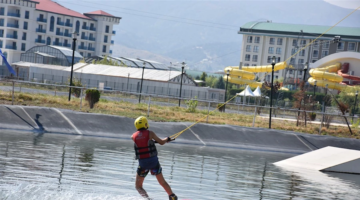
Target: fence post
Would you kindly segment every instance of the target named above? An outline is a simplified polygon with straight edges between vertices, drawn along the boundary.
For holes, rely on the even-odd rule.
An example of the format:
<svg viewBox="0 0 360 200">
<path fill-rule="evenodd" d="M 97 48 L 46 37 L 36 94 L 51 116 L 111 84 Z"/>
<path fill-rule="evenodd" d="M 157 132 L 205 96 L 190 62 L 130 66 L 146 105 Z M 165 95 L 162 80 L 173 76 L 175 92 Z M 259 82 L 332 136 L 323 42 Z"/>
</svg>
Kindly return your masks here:
<svg viewBox="0 0 360 200">
<path fill-rule="evenodd" d="M 208 113 L 206 121 L 206 123 L 208 123 L 208 119 L 209 115 L 210 105 L 212 103 L 208 102 Z"/>
<path fill-rule="evenodd" d="M 57 88 L 55 84 L 55 86 L 55 97 L 56 95 L 56 90 Z"/>
<path fill-rule="evenodd" d="M 149 117 L 150 108 L 151 96 L 149 94 L 148 107 L 147 117 Z"/>
<path fill-rule="evenodd" d="M 14 91 L 15 83 L 13 80 L 12 84 L 13 82 L 12 93 L 12 105 L 14 105 Z"/>
<path fill-rule="evenodd" d="M 80 112 L 82 110 L 82 106 L 83 92 L 83 88 L 81 88 L 80 101 Z"/>
<path fill-rule="evenodd" d="M 324 110 L 322 113 L 321 122 L 320 120 L 320 125 L 319 134 L 321 134 L 322 125 L 324 118 Z"/>
<path fill-rule="evenodd" d="M 22 87 L 21 81 L 20 83 L 20 88 L 19 92 L 21 93 Z"/>
<path fill-rule="evenodd" d="M 254 127 L 255 119 L 256 119 L 257 107 L 255 107 L 255 113 L 254 114 L 252 127 Z"/>
</svg>

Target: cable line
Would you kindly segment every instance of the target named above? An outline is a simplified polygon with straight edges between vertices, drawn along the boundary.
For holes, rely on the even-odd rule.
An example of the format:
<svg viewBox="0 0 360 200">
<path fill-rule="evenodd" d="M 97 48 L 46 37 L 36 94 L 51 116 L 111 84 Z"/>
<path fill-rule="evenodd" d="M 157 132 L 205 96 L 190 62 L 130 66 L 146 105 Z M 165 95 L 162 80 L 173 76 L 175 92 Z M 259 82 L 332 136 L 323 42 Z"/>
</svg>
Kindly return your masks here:
<svg viewBox="0 0 360 200">
<path fill-rule="evenodd" d="M 234 97 L 233 97 L 229 100 L 217 107 L 215 110 L 208 114 L 204 117 L 200 119 L 190 126 L 183 130 L 171 136 L 169 137 L 173 139 L 174 139 L 178 137 L 187 130 L 189 129 L 200 122 L 214 112 L 219 108 L 225 105 L 237 96 L 236 94 Z M 296 55 L 302 50 L 306 48 L 308 46 L 315 42 L 316 40 L 329 31 L 337 25 L 348 17 L 352 14 L 359 9 L 360 9 L 360 7 L 357 8 L 345 17 L 338 22 L 323 33 L 314 40 L 294 54 L 287 59 L 286 58 L 285 62 L 289 60 Z"/>
</svg>

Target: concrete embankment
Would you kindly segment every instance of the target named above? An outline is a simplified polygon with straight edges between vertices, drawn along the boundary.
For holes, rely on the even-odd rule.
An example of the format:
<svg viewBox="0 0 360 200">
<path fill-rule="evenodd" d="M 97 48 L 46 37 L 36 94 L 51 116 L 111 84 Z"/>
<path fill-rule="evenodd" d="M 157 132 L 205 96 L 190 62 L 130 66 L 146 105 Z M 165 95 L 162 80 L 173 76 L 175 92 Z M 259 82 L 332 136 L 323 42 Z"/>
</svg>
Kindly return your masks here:
<svg viewBox="0 0 360 200">
<path fill-rule="evenodd" d="M 360 140 L 353 139 L 339 138 L 328 136 L 322 136 L 275 130 L 224 125 L 198 124 L 186 131 L 177 138 L 175 143 L 203 146 L 211 146 L 276 152 L 293 153 L 298 154 L 329 146 L 360 150 Z M 11 106 L 0 106 L 0 129 L 12 131 L 21 131 L 47 134 L 48 133 L 69 134 L 87 136 L 128 139 L 135 130 L 133 125 L 134 119 L 116 116 L 76 112 L 52 108 Z M 175 123 L 169 122 L 150 122 L 150 129 L 154 131 L 160 137 L 167 137 L 183 130 L 193 124 L 189 122 L 185 123 L 179 122 Z"/>
</svg>

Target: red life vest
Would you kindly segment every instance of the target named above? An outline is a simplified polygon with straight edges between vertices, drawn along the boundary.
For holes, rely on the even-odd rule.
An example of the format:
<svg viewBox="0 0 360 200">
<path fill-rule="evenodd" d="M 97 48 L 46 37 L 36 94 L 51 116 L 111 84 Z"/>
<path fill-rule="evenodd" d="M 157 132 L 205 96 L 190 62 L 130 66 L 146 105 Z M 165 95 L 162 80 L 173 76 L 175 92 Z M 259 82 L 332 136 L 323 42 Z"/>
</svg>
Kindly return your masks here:
<svg viewBox="0 0 360 200">
<path fill-rule="evenodd" d="M 143 159 L 152 157 L 157 156 L 157 150 L 154 141 L 149 139 L 150 132 L 148 131 L 150 130 L 139 130 L 132 135 L 132 137 L 135 143 L 134 142 L 134 147 L 135 151 L 136 159 Z"/>
</svg>

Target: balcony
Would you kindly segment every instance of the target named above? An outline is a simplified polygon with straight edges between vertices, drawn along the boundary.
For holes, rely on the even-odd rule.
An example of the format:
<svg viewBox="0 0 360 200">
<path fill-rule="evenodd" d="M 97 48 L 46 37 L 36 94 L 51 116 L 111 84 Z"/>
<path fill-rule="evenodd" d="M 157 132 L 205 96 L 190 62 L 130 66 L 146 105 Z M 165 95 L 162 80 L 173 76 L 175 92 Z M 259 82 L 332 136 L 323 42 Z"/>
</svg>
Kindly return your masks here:
<svg viewBox="0 0 360 200">
<path fill-rule="evenodd" d="M 65 23 L 60 21 L 59 22 L 58 20 L 57 25 L 64 26 Z"/>
<path fill-rule="evenodd" d="M 56 32 L 56 35 L 60 36 L 64 36 L 64 33 L 62 32 Z"/>
<path fill-rule="evenodd" d="M 19 37 L 15 34 L 7 34 L 7 38 L 17 39 Z"/>
<path fill-rule="evenodd" d="M 111 40 L 111 44 L 113 45 L 114 44 L 114 40 Z"/>
<path fill-rule="evenodd" d="M 89 40 L 89 37 L 85 36 L 81 36 L 81 39 L 85 40 Z"/>
<path fill-rule="evenodd" d="M 46 30 L 45 29 L 41 29 L 37 28 L 36 31 L 37 32 L 42 33 L 46 33 Z"/>
<path fill-rule="evenodd" d="M 88 47 L 88 50 L 91 51 L 95 51 L 95 48 L 93 47 Z"/>
<path fill-rule="evenodd" d="M 47 19 L 39 18 L 37 18 L 37 21 L 40 22 L 47 23 Z"/>
<path fill-rule="evenodd" d="M 71 45 L 69 44 L 65 44 L 64 42 L 63 46 L 66 47 L 71 48 Z"/>
<path fill-rule="evenodd" d="M 116 31 L 112 31 L 112 34 L 115 35 L 116 33 Z"/>
<path fill-rule="evenodd" d="M 60 42 L 53 42 L 53 45 L 58 46 L 62 46 L 64 45 Z"/>
<path fill-rule="evenodd" d="M 64 33 L 64 35 L 62 36 L 69 37 L 71 38 L 72 36 L 72 34 L 68 33 Z"/>
<path fill-rule="evenodd" d="M 68 27 L 72 27 L 74 25 L 70 23 L 65 23 L 64 25 Z"/>
<path fill-rule="evenodd" d="M 12 45 L 6 45 L 5 49 L 6 47 L 6 49 L 17 50 L 17 47 Z"/>
<path fill-rule="evenodd" d="M 13 12 L 9 12 L 8 11 L 7 16 L 16 17 L 20 17 L 20 13 Z"/>
<path fill-rule="evenodd" d="M 9 23 L 7 23 L 7 27 L 15 28 L 19 28 L 19 24 Z"/>
<path fill-rule="evenodd" d="M 87 50 L 87 47 L 85 46 L 78 46 L 78 49 Z"/>
<path fill-rule="evenodd" d="M 90 30 L 90 27 L 88 26 L 82 26 L 82 29 L 86 30 Z"/>
<path fill-rule="evenodd" d="M 110 54 L 114 53 L 112 52 L 114 51 L 110 50 Z"/>
<path fill-rule="evenodd" d="M 88 30 L 95 31 L 96 31 L 96 28 L 94 27 L 90 27 L 90 29 Z"/>
<path fill-rule="evenodd" d="M 89 37 L 90 42 L 91 41 L 95 41 L 96 40 L 95 37 Z"/>
<path fill-rule="evenodd" d="M 35 39 L 35 43 L 40 43 L 45 44 L 45 40 L 43 40 Z"/>
</svg>

